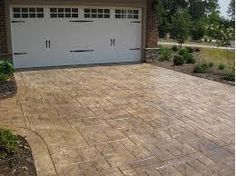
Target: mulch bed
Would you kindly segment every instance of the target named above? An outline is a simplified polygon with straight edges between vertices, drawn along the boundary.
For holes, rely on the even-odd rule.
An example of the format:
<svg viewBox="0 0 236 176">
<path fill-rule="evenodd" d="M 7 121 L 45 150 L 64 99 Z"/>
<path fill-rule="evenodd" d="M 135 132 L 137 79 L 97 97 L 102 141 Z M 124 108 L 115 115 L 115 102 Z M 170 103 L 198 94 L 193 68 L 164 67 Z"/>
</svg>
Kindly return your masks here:
<svg viewBox="0 0 236 176">
<path fill-rule="evenodd" d="M 36 170 L 35 168 L 34 161 L 32 156 L 31 149 L 28 143 L 23 137 L 19 136 L 17 136 L 19 145 L 17 152 L 14 154 L 12 154 L 3 159 L 0 159 L 0 175 L 7 176 L 37 176 Z"/>
<path fill-rule="evenodd" d="M 207 73 L 193 73 L 194 67 L 197 65 L 195 64 L 186 64 L 179 66 L 174 66 L 172 62 L 165 61 L 161 62 L 157 61 L 154 63 L 153 64 L 158 66 L 161 67 L 172 70 L 180 72 L 191 75 L 206 79 L 222 83 L 233 85 L 235 85 L 235 83 L 231 81 L 224 80 L 224 75 L 223 71 L 210 69 L 211 70 Z"/>
<path fill-rule="evenodd" d="M 6 81 L 0 82 L 0 100 L 3 99 L 11 97 L 15 95 L 17 91 L 17 89 L 16 82 L 14 77 L 13 77 L 8 81 Z"/>
</svg>

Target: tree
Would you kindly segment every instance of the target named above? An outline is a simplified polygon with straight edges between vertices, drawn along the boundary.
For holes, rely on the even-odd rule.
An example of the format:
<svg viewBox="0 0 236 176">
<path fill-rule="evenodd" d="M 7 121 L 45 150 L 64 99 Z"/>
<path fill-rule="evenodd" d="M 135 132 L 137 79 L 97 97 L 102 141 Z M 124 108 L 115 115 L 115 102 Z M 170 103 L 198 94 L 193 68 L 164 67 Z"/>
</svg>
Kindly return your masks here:
<svg viewBox="0 0 236 176">
<path fill-rule="evenodd" d="M 200 0 L 189 0 L 189 13 L 194 21 L 197 21 L 201 19 L 205 16 L 205 5 L 204 1 Z"/>
<path fill-rule="evenodd" d="M 191 35 L 192 39 L 196 41 L 202 39 L 204 37 L 206 30 L 206 24 L 204 20 L 205 19 L 201 19 L 198 21 L 194 21 L 191 29 Z"/>
<path fill-rule="evenodd" d="M 179 10 L 178 10 L 174 16 L 172 18 L 172 25 L 171 36 L 175 39 L 182 45 L 188 37 L 190 33 L 191 23 L 191 18 L 187 10 L 181 10 L 183 9 Z"/>
<path fill-rule="evenodd" d="M 188 14 L 189 14 L 194 25 L 198 24 L 192 32 L 193 36 L 194 35 L 196 31 L 202 35 L 197 35 L 202 37 L 203 31 L 202 21 L 207 21 L 204 19 L 206 19 L 213 13 L 218 13 L 219 15 L 219 7 L 218 0 L 158 0 L 158 6 L 157 10 L 159 15 L 159 35 L 160 37 L 164 37 L 167 33 L 171 33 L 172 28 L 172 18 L 176 15 L 177 11 L 182 9 L 187 10 Z M 200 21 L 201 25 L 198 25 Z"/>
<path fill-rule="evenodd" d="M 218 45 L 229 45 L 230 43 L 230 39 L 231 41 L 234 37 L 234 29 L 231 27 L 227 27 L 223 24 L 215 25 L 216 24 L 211 24 L 207 26 L 209 33 L 213 34 L 212 35 L 211 37 L 217 40 Z"/>
<path fill-rule="evenodd" d="M 170 33 L 171 29 L 172 18 L 179 8 L 180 9 L 186 9 L 189 3 L 184 0 L 158 0 L 158 6 L 159 22 L 159 35 L 160 37 L 164 37 L 167 33 Z"/>
<path fill-rule="evenodd" d="M 231 1 L 228 8 L 228 13 L 230 16 L 232 21 L 235 21 L 235 0 L 231 0 Z"/>
</svg>

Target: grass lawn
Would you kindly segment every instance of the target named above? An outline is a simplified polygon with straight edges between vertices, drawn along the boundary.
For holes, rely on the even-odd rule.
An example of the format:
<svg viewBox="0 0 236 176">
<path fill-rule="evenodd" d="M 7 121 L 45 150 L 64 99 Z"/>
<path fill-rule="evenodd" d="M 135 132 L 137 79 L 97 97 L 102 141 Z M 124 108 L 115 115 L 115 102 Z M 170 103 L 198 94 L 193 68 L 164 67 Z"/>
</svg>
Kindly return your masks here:
<svg viewBox="0 0 236 176">
<path fill-rule="evenodd" d="M 199 57 L 199 61 L 203 63 L 206 62 L 213 62 L 215 67 L 217 68 L 219 64 L 224 64 L 227 71 L 228 70 L 232 70 L 233 67 L 234 69 L 235 63 L 235 51 L 233 50 L 214 49 L 207 48 L 201 48 L 200 50 Z"/>
</svg>

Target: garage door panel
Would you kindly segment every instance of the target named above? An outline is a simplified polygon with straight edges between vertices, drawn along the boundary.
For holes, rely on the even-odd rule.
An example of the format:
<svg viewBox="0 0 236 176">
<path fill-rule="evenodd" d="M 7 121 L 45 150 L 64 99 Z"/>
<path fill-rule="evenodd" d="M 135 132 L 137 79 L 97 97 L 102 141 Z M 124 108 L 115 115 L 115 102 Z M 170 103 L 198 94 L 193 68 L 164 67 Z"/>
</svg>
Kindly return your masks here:
<svg viewBox="0 0 236 176">
<path fill-rule="evenodd" d="M 51 66 L 98 63 L 125 62 L 139 61 L 141 56 L 141 23 L 132 22 L 141 19 L 141 10 L 139 10 L 139 17 L 134 10 L 124 10 L 117 16 L 115 8 L 78 7 L 50 6 L 52 7 L 37 7 L 39 8 L 43 8 L 44 15 L 39 18 L 30 18 L 30 7 L 28 7 L 28 18 L 14 18 L 14 10 L 12 10 L 11 16 L 12 20 L 24 20 L 24 23 L 12 23 L 12 29 L 13 51 L 18 54 L 14 55 L 14 67 L 19 68 Z M 37 8 L 36 6 L 35 15 L 42 13 L 41 11 L 37 12 Z M 23 13 L 19 15 L 22 17 Z M 87 10 L 85 14 L 85 9 Z"/>
</svg>

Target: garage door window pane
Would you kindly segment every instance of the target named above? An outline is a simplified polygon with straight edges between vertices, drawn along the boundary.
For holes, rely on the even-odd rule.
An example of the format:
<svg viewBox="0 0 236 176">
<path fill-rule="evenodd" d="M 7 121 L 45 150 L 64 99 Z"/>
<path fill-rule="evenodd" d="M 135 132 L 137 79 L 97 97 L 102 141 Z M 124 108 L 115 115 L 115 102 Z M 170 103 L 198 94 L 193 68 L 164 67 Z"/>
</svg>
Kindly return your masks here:
<svg viewBox="0 0 236 176">
<path fill-rule="evenodd" d="M 84 9 L 84 18 L 110 18 L 110 9 Z"/>
<path fill-rule="evenodd" d="M 22 18 L 28 18 L 28 8 L 22 8 L 21 12 L 22 10 Z"/>
<path fill-rule="evenodd" d="M 91 13 L 90 9 L 84 9 L 84 18 L 91 18 Z"/>
<path fill-rule="evenodd" d="M 71 8 L 66 8 L 65 11 L 65 17 L 67 18 L 71 18 Z"/>
<path fill-rule="evenodd" d="M 21 14 L 18 14 L 16 13 L 12 16 L 15 18 L 21 18 Z"/>
<path fill-rule="evenodd" d="M 43 13 L 39 13 L 38 15 L 37 13 L 37 18 L 44 18 L 44 14 Z"/>
<path fill-rule="evenodd" d="M 37 8 L 37 12 L 40 13 L 38 12 L 43 12 L 44 11 L 43 8 Z"/>
<path fill-rule="evenodd" d="M 28 13 L 28 8 L 22 8 L 22 12 L 24 13 Z"/>
<path fill-rule="evenodd" d="M 57 9 L 55 8 L 50 8 L 50 12 L 53 13 L 57 13 Z"/>
<path fill-rule="evenodd" d="M 84 17 L 87 18 L 91 18 L 90 14 L 85 14 Z"/>
<path fill-rule="evenodd" d="M 42 8 L 37 8 L 37 18 L 44 18 L 44 9 Z"/>
<path fill-rule="evenodd" d="M 29 16 L 31 18 L 36 18 L 36 14 L 34 13 L 30 13 Z"/>
<path fill-rule="evenodd" d="M 110 18 L 110 15 L 106 15 L 105 13 L 104 18 Z"/>
<path fill-rule="evenodd" d="M 78 18 L 79 17 L 78 14 L 73 13 L 72 16 L 72 18 Z"/>
<path fill-rule="evenodd" d="M 71 18 L 72 17 L 70 13 L 66 13 L 65 16 L 67 18 Z"/>
<path fill-rule="evenodd" d="M 74 13 L 78 13 L 78 9 L 76 8 L 72 8 L 72 12 Z"/>
<path fill-rule="evenodd" d="M 119 19 L 119 18 L 128 19 L 138 19 L 139 17 L 139 12 L 138 10 L 134 10 L 128 9 L 129 10 L 121 9 L 116 9 L 115 12 L 115 17 Z"/>
<path fill-rule="evenodd" d="M 29 17 L 28 14 L 22 14 L 22 18 L 28 18 Z"/>
<path fill-rule="evenodd" d="M 21 11 L 21 9 L 19 8 L 13 8 L 13 12 L 16 13 L 20 13 Z"/>
<path fill-rule="evenodd" d="M 92 18 L 97 18 L 97 14 L 92 14 Z"/>
<path fill-rule="evenodd" d="M 58 13 L 64 13 L 64 9 L 63 8 L 59 8 L 58 11 Z"/>
<path fill-rule="evenodd" d="M 33 7 L 29 8 L 24 7 L 22 8 L 13 8 L 13 17 L 16 18 L 25 18 L 23 19 L 28 18 L 44 18 L 44 9 L 42 8 L 31 8 Z"/>
<path fill-rule="evenodd" d="M 64 14 L 60 14 L 59 12 L 58 17 L 59 18 L 64 18 Z"/>
<path fill-rule="evenodd" d="M 35 8 L 34 8 L 29 8 L 29 12 L 34 12 L 35 14 L 36 10 Z"/>
<path fill-rule="evenodd" d="M 53 18 L 57 18 L 57 14 L 52 14 L 54 13 L 50 14 L 50 17 Z"/>
<path fill-rule="evenodd" d="M 78 8 L 72 8 L 72 18 L 78 18 L 79 16 L 78 12 Z"/>
</svg>

